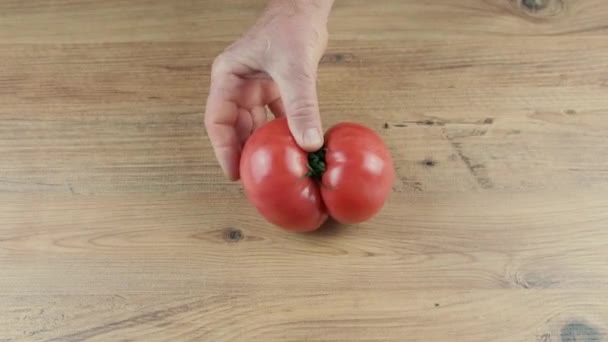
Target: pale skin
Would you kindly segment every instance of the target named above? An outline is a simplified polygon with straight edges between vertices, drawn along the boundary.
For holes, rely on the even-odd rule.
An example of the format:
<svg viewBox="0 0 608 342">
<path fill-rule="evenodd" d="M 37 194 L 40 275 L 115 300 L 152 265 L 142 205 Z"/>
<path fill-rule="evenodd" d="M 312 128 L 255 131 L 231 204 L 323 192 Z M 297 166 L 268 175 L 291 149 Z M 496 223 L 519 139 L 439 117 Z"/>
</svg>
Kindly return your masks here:
<svg viewBox="0 0 608 342">
<path fill-rule="evenodd" d="M 294 139 L 302 149 L 312 152 L 322 147 L 323 138 L 316 86 L 318 64 L 327 46 L 327 21 L 334 0 L 271 0 L 254 26 L 216 58 L 212 66 L 211 80 L 205 113 L 205 126 L 217 159 L 225 174 L 231 180 L 239 180 L 239 163 L 242 146 L 254 130 L 266 122 L 266 111 L 267 107 L 276 117 L 286 116 Z"/>
</svg>

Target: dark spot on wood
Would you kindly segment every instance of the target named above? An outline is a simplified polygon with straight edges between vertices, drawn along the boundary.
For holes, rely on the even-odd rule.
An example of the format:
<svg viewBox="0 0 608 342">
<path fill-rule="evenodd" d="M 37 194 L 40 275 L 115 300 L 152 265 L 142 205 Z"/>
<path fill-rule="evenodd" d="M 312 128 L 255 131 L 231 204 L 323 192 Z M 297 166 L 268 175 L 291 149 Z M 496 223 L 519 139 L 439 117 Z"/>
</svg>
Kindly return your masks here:
<svg viewBox="0 0 608 342">
<path fill-rule="evenodd" d="M 435 303 L 434 305 L 435 307 L 439 307 L 441 305 L 439 303 Z"/>
<path fill-rule="evenodd" d="M 395 127 L 401 128 L 408 127 L 406 124 L 394 124 Z"/>
<path fill-rule="evenodd" d="M 223 236 L 225 241 L 230 242 L 238 242 L 243 239 L 243 235 L 240 229 L 229 228 L 224 231 Z"/>
<path fill-rule="evenodd" d="M 427 158 L 420 163 L 426 167 L 433 167 L 437 165 L 437 162 L 430 158 Z"/>
<path fill-rule="evenodd" d="M 545 8 L 546 8 L 550 1 L 551 0 L 521 0 L 521 3 L 523 7 L 530 11 L 535 12 L 536 12 Z"/>
<path fill-rule="evenodd" d="M 328 53 L 322 56 L 320 63 L 323 64 L 339 64 L 350 63 L 354 61 L 355 61 L 355 59 L 354 55 L 347 53 Z"/>
<path fill-rule="evenodd" d="M 66 180 L 66 183 L 69 190 L 72 195 L 75 195 L 76 193 L 70 181 L 68 180 Z"/>
<path fill-rule="evenodd" d="M 420 125 L 433 126 L 437 125 L 438 126 L 442 126 L 446 124 L 444 122 L 427 119 L 426 120 L 422 120 L 416 121 L 416 124 Z"/>
<path fill-rule="evenodd" d="M 576 321 L 578 322 L 572 322 L 566 325 L 562 328 L 560 333 L 562 342 L 600 342 L 602 337 L 600 332 L 596 329 L 585 323 Z"/>
<path fill-rule="evenodd" d="M 384 129 L 389 129 L 390 127 L 391 126 L 387 123 L 389 122 L 385 122 L 383 126 Z"/>
<path fill-rule="evenodd" d="M 506 133 L 512 135 L 516 135 L 521 133 L 521 130 L 517 129 L 514 129 L 510 130 Z"/>
<path fill-rule="evenodd" d="M 564 0 L 519 0 L 513 3 L 519 3 L 519 9 L 530 19 L 534 21 L 550 19 L 550 18 L 558 16 L 563 11 L 565 7 Z"/>
<path fill-rule="evenodd" d="M 565 111 L 565 114 L 570 115 L 575 115 L 577 114 L 576 110 L 570 109 L 569 109 Z"/>
<path fill-rule="evenodd" d="M 483 124 L 492 124 L 494 123 L 494 119 L 492 118 L 486 118 L 483 120 Z"/>
<path fill-rule="evenodd" d="M 147 99 L 154 100 L 161 99 L 161 97 L 159 96 L 148 96 Z"/>
</svg>

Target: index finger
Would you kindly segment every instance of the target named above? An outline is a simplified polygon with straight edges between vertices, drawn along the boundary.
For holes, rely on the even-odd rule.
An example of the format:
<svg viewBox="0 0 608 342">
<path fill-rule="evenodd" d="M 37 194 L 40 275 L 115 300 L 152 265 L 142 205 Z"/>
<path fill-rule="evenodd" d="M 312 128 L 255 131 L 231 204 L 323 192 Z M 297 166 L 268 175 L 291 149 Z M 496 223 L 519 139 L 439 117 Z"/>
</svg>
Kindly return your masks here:
<svg viewBox="0 0 608 342">
<path fill-rule="evenodd" d="M 238 107 L 236 103 L 230 100 L 226 93 L 226 90 L 230 77 L 235 77 L 230 74 L 215 74 L 212 78 L 204 116 L 204 120 L 206 129 L 217 159 L 226 176 L 231 180 L 237 180 L 239 177 L 240 144 L 235 127 L 238 116 Z"/>
</svg>

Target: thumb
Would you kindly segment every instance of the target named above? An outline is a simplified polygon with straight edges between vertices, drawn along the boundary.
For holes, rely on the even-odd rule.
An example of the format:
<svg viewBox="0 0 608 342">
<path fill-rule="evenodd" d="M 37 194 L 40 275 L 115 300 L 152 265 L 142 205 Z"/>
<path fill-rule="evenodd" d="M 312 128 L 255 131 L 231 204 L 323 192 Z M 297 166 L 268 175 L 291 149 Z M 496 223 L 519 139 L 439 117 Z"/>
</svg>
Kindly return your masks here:
<svg viewBox="0 0 608 342">
<path fill-rule="evenodd" d="M 273 77 L 278 86 L 285 108 L 286 115 L 291 133 L 299 146 L 306 151 L 315 151 L 321 148 L 323 144 L 323 139 L 316 86 L 316 70 L 309 68 L 294 67 L 289 68 Z"/>
</svg>

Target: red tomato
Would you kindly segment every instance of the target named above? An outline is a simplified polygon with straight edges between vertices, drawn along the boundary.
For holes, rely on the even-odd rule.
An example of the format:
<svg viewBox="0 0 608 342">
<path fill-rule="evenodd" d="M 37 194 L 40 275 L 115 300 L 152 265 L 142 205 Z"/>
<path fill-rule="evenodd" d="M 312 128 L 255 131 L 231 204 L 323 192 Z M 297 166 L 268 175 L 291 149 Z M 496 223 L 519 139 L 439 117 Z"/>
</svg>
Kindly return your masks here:
<svg viewBox="0 0 608 342">
<path fill-rule="evenodd" d="M 299 148 L 289 131 L 286 118 L 279 118 L 271 121 L 255 131 L 247 141 L 242 152 L 240 167 L 240 174 L 246 195 L 260 213 L 270 222 L 291 231 L 310 231 L 319 228 L 329 215 L 340 223 L 358 223 L 369 219 L 378 213 L 383 206 L 391 190 L 395 175 L 390 153 L 381 139 L 375 132 L 364 126 L 352 123 L 341 123 L 331 128 L 326 134 L 324 148 L 314 153 L 308 153 Z"/>
</svg>

